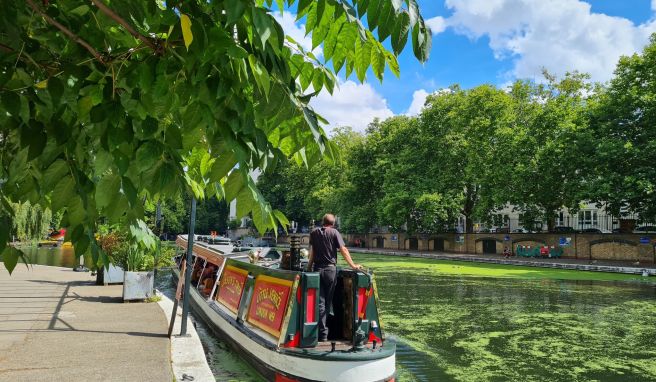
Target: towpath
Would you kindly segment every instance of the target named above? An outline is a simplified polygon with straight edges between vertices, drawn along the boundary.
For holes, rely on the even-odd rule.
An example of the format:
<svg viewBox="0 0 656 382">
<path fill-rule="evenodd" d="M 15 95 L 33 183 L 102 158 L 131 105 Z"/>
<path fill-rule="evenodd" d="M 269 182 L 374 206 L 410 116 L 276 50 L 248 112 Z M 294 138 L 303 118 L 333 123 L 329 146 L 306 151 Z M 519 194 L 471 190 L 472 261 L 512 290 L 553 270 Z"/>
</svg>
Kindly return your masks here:
<svg viewBox="0 0 656 382">
<path fill-rule="evenodd" d="M 11 276 L 0 262 L 0 381 L 72 381 L 172 381 L 170 342 L 167 336 L 167 318 L 157 303 L 122 303 L 122 285 L 96 286 L 89 273 L 77 273 L 67 268 L 34 265 L 29 270 L 20 263 Z"/>
</svg>

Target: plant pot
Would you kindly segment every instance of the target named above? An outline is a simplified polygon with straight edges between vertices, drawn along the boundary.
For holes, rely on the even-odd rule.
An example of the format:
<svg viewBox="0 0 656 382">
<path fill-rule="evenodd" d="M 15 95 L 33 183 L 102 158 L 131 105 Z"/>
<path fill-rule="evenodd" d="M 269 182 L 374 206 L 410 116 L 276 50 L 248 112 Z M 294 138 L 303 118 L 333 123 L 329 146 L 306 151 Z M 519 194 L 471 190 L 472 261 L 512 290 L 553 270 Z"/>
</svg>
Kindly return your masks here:
<svg viewBox="0 0 656 382">
<path fill-rule="evenodd" d="M 123 301 L 136 300 L 143 300 L 153 296 L 154 278 L 154 271 L 144 272 L 133 272 L 128 271 L 124 272 L 123 295 Z"/>
<path fill-rule="evenodd" d="M 103 268 L 103 277 L 102 284 L 106 285 L 110 284 L 119 283 L 124 283 L 124 275 L 125 271 L 120 267 L 112 264 L 111 263 L 107 269 Z"/>
</svg>

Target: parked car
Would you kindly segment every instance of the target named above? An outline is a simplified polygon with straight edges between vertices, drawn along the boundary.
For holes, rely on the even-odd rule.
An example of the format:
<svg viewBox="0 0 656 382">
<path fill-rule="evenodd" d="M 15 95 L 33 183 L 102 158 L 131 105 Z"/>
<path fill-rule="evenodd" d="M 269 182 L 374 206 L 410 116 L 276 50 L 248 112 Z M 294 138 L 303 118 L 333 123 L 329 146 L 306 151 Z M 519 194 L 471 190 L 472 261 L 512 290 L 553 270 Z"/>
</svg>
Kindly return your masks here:
<svg viewBox="0 0 656 382">
<path fill-rule="evenodd" d="M 524 228 L 517 228 L 512 231 L 512 233 L 530 233 L 530 231 Z"/>
<path fill-rule="evenodd" d="M 656 233 L 656 226 L 642 226 L 635 229 L 634 229 L 633 233 Z"/>
<path fill-rule="evenodd" d="M 573 227 L 565 226 L 555 226 L 552 231 L 554 233 L 577 233 L 577 229 L 576 231 Z"/>
<path fill-rule="evenodd" d="M 585 228 L 587 229 L 583 229 L 579 232 L 584 233 L 594 233 L 601 234 L 610 233 L 612 232 L 608 230 L 604 230 L 597 228 Z"/>
</svg>

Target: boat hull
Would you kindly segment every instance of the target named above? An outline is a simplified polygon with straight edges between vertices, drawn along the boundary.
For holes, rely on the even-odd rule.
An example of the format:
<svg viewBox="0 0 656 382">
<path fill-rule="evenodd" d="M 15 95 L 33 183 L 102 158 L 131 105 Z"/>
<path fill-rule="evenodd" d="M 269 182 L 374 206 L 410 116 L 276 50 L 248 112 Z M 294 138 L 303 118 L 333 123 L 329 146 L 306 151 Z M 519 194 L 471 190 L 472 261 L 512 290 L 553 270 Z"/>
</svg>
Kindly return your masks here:
<svg viewBox="0 0 656 382">
<path fill-rule="evenodd" d="M 268 380 L 273 381 L 300 381 L 304 382 L 317 381 L 362 382 L 372 382 L 393 381 L 395 372 L 395 356 L 393 351 L 388 357 L 367 359 L 366 354 L 352 353 L 356 359 L 350 361 L 348 355 L 339 360 L 323 360 L 281 351 L 264 346 L 242 331 L 237 328 L 235 323 L 224 317 L 203 298 L 196 290 L 192 288 L 190 302 L 192 308 L 198 317 L 202 319 L 214 333 L 225 341 L 246 361 Z M 178 278 L 178 270 L 174 268 L 174 273 Z"/>
</svg>

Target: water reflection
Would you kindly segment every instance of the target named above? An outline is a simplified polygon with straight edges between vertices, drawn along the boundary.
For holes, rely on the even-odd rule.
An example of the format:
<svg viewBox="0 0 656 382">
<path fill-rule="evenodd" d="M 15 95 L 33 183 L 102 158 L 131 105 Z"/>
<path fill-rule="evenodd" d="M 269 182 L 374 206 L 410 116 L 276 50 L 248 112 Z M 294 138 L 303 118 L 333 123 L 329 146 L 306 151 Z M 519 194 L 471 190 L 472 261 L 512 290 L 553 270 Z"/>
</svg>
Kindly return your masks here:
<svg viewBox="0 0 656 382">
<path fill-rule="evenodd" d="M 68 247 L 21 247 L 21 250 L 28 256 L 29 260 L 32 264 L 47 265 L 51 266 L 68 267 L 73 268 L 79 265 L 79 258 L 75 256 L 74 247 Z M 93 261 L 90 255 L 84 257 L 85 266 L 91 269 L 93 266 Z"/>
</svg>

